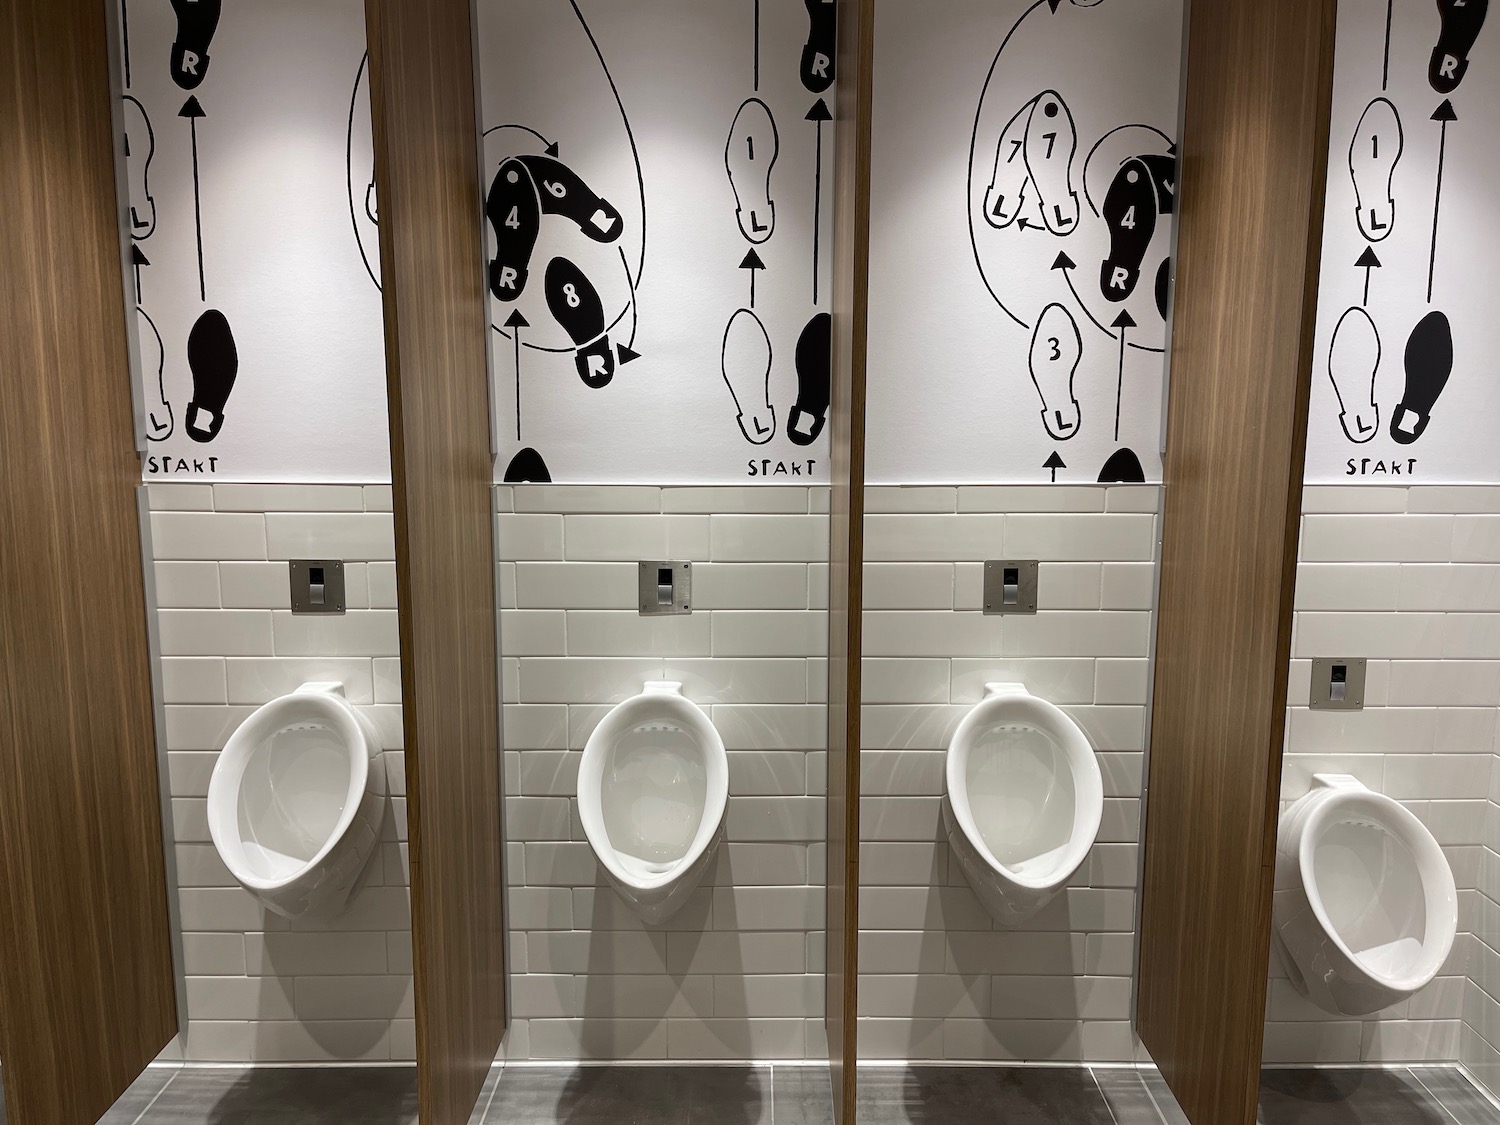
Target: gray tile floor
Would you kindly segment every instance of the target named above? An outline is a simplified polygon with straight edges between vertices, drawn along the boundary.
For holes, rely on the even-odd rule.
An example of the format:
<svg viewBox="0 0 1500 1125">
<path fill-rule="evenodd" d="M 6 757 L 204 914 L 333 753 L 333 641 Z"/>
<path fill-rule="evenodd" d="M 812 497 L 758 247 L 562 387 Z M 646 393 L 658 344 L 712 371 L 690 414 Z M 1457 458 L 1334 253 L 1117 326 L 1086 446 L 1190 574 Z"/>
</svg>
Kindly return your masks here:
<svg viewBox="0 0 1500 1125">
<path fill-rule="evenodd" d="M 830 1085 L 826 1068 L 779 1066 L 769 1067 L 688 1067 L 512 1068 L 491 1072 L 471 1125 L 832 1125 Z M 858 1092 L 860 1125 L 1187 1125 L 1164 1083 L 1154 1071 L 1106 1068 L 946 1067 L 866 1067 L 861 1068 Z M 102 1120 L 103 1125 L 416 1125 L 416 1078 L 412 1068 L 150 1068 Z M 1261 1078 L 1261 1125 L 1500 1125 L 1500 1112 L 1454 1068 L 1420 1067 L 1385 1070 L 1265 1070 Z"/>
</svg>

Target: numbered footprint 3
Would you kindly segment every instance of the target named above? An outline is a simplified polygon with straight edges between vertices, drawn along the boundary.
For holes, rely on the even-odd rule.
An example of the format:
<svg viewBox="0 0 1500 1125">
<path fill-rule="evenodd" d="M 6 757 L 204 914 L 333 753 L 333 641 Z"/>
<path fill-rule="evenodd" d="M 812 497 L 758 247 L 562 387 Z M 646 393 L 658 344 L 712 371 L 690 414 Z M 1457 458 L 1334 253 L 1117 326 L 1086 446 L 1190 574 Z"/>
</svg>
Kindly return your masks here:
<svg viewBox="0 0 1500 1125">
<path fill-rule="evenodd" d="M 1047 434 L 1058 441 L 1066 441 L 1077 435 L 1081 427 L 1081 409 L 1074 392 L 1074 379 L 1083 354 L 1081 335 L 1075 318 L 1063 305 L 1053 303 L 1043 311 L 1033 337 L 1029 357 L 1031 378 L 1042 401 L 1042 418 Z"/>
</svg>

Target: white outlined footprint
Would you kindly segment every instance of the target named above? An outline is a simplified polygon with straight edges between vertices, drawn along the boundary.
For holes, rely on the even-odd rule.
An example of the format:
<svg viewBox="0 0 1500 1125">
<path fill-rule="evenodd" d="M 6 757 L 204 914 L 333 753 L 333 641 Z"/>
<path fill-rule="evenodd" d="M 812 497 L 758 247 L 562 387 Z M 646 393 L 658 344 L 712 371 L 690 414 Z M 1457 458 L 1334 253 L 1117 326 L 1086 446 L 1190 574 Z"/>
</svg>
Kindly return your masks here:
<svg viewBox="0 0 1500 1125">
<path fill-rule="evenodd" d="M 737 421 L 747 441 L 754 445 L 764 445 L 776 435 L 776 415 L 769 397 L 769 382 L 773 358 L 770 338 L 762 322 L 752 310 L 740 308 L 729 321 L 723 343 L 721 372 L 738 409 Z"/>
<path fill-rule="evenodd" d="M 1081 202 L 1072 182 L 1073 161 L 1077 151 L 1077 132 L 1071 113 L 1062 97 L 1049 89 L 1039 96 L 1034 105 L 1026 128 L 1024 149 L 1027 171 L 1035 187 L 1046 228 L 1056 235 L 1069 235 L 1078 226 Z"/>
<path fill-rule="evenodd" d="M 154 131 L 141 103 L 127 94 L 123 99 L 124 148 L 128 181 L 130 234 L 133 240 L 142 241 L 151 237 L 155 230 L 157 220 L 155 203 L 150 188 L 150 167 L 155 155 Z"/>
<path fill-rule="evenodd" d="M 1388 99 L 1381 97 L 1373 100 L 1365 110 L 1356 129 L 1349 153 L 1349 166 L 1356 194 L 1356 214 L 1360 231 L 1369 242 L 1380 242 L 1390 236 L 1395 223 L 1395 203 L 1393 195 L 1394 173 L 1404 151 L 1404 134 L 1397 108 Z"/>
<path fill-rule="evenodd" d="M 1382 353 L 1382 346 L 1375 324 L 1363 307 L 1353 306 L 1343 314 L 1335 330 L 1330 350 L 1329 375 L 1341 407 L 1340 422 L 1349 440 L 1357 444 L 1369 442 L 1378 434 L 1380 427 L 1380 411 L 1375 399 L 1375 384 Z"/>
<path fill-rule="evenodd" d="M 985 197 L 984 209 L 986 222 L 996 229 L 1006 229 L 1020 216 L 1024 208 L 1026 191 L 1030 176 L 1024 153 L 1026 133 L 1032 112 L 1041 96 L 1025 104 L 1009 121 L 998 139 L 991 181 Z"/>
<path fill-rule="evenodd" d="M 1081 427 L 1081 409 L 1074 393 L 1074 378 L 1082 357 L 1082 339 L 1076 320 L 1065 306 L 1054 303 L 1046 307 L 1039 319 L 1030 349 L 1029 362 L 1031 377 L 1042 400 L 1042 418 L 1048 434 L 1056 440 L 1065 441 L 1075 437 Z"/>
<path fill-rule="evenodd" d="M 161 336 L 154 323 L 144 309 L 137 307 L 137 334 L 142 376 L 144 381 L 143 390 L 146 396 L 146 435 L 150 441 L 164 441 L 172 435 L 175 429 L 175 422 L 172 408 L 166 397 L 164 383 L 165 349 Z"/>
<path fill-rule="evenodd" d="M 735 117 L 725 151 L 726 170 L 737 202 L 737 217 L 741 233 L 751 244 L 764 244 L 773 236 L 775 227 L 775 204 L 771 197 L 771 175 L 779 155 L 779 133 L 769 107 L 757 97 L 743 103 Z"/>
</svg>

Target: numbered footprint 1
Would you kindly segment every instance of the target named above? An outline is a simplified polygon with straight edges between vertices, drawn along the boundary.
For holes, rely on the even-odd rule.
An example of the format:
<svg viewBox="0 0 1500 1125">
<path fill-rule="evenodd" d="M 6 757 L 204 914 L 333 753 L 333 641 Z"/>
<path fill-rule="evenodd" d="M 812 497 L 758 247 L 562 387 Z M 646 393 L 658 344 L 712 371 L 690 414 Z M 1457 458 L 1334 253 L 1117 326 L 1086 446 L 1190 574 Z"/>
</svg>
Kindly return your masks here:
<svg viewBox="0 0 1500 1125">
<path fill-rule="evenodd" d="M 797 446 L 810 446 L 817 440 L 825 427 L 831 400 L 831 340 L 832 321 L 830 313 L 822 313 L 814 316 L 803 330 L 796 348 L 795 363 L 798 380 L 798 392 L 795 406 L 788 418 L 787 437 Z"/>
<path fill-rule="evenodd" d="M 1031 100 L 1012 117 L 1002 132 L 997 144 L 993 171 L 984 204 L 985 221 L 994 229 L 1006 229 L 1019 218 L 1025 203 L 1025 194 L 1030 175 L 1025 157 L 1025 143 L 1031 115 L 1040 97 Z"/>
<path fill-rule="evenodd" d="M 771 175 L 779 155 L 779 133 L 769 107 L 757 97 L 744 102 L 736 115 L 726 147 L 726 170 L 736 200 L 738 225 L 743 237 L 752 244 L 762 245 L 773 236 L 775 227 L 775 204 L 771 197 Z"/>
<path fill-rule="evenodd" d="M 1039 319 L 1030 349 L 1029 362 L 1031 377 L 1043 404 L 1042 417 L 1047 433 L 1056 440 L 1065 441 L 1075 437 L 1081 427 L 1081 409 L 1074 393 L 1074 378 L 1082 357 L 1082 338 L 1075 318 L 1064 306 L 1054 303 L 1046 308 Z"/>
<path fill-rule="evenodd" d="M 513 302 L 523 295 L 529 278 L 529 265 L 540 230 L 541 207 L 535 182 L 530 171 L 521 161 L 513 159 L 502 163 L 496 174 L 486 201 L 486 215 L 493 231 L 496 250 L 489 269 L 489 283 L 492 294 L 500 301 Z"/>
<path fill-rule="evenodd" d="M 1410 335 L 1405 354 L 1406 389 L 1401 402 L 1392 416 L 1390 434 L 1393 440 L 1404 445 L 1413 444 L 1423 436 L 1431 421 L 1431 415 L 1451 376 L 1454 363 L 1454 345 L 1449 318 L 1440 311 L 1433 311 L 1420 321 Z"/>
<path fill-rule="evenodd" d="M 1080 203 L 1072 181 L 1072 167 L 1077 148 L 1077 134 L 1072 116 L 1059 94 L 1050 90 L 1044 92 L 1035 103 L 1026 128 L 1024 144 L 1025 164 L 1036 193 L 1043 221 L 1047 229 L 1056 235 L 1067 236 L 1077 228 L 1080 214 Z"/>
<path fill-rule="evenodd" d="M 1369 104 L 1358 123 L 1349 153 L 1349 166 L 1356 195 L 1356 217 L 1361 234 L 1370 242 L 1384 241 L 1391 234 L 1395 220 L 1395 202 L 1393 198 L 1394 173 L 1404 151 L 1404 133 L 1395 105 L 1385 98 L 1377 98 Z"/>
<path fill-rule="evenodd" d="M 564 258 L 555 258 L 548 266 L 544 282 L 547 304 L 554 318 L 578 347 L 575 362 L 579 376 L 588 387 L 598 389 L 608 385 L 615 374 L 615 357 L 606 331 L 602 304 L 595 287 L 576 265 Z"/>
<path fill-rule="evenodd" d="M 1380 422 L 1379 406 L 1375 401 L 1375 384 L 1382 353 L 1381 342 L 1374 322 L 1363 308 L 1356 306 L 1345 311 L 1335 330 L 1330 350 L 1329 375 L 1341 407 L 1340 422 L 1348 440 L 1357 444 L 1367 443 L 1378 434 Z"/>
<path fill-rule="evenodd" d="M 530 172 L 535 183 L 542 213 L 561 216 L 571 220 L 585 236 L 598 243 L 610 243 L 619 239 L 624 229 L 623 217 L 617 208 L 596 193 L 577 175 L 561 161 L 548 156 L 524 155 L 517 158 Z"/>
<path fill-rule="evenodd" d="M 822 93 L 830 88 L 835 80 L 835 61 L 837 45 L 837 6 L 834 0 L 805 0 L 809 21 L 809 35 L 801 57 L 801 78 L 806 89 L 814 93 Z"/>
<path fill-rule="evenodd" d="M 1139 281 L 1142 262 L 1154 236 L 1158 220 L 1158 196 L 1150 167 L 1141 158 L 1132 158 L 1123 164 L 1116 175 L 1105 198 L 1102 215 L 1110 231 L 1111 249 L 1101 268 L 1100 286 L 1102 295 L 1112 303 L 1124 302 L 1134 293 Z"/>
</svg>

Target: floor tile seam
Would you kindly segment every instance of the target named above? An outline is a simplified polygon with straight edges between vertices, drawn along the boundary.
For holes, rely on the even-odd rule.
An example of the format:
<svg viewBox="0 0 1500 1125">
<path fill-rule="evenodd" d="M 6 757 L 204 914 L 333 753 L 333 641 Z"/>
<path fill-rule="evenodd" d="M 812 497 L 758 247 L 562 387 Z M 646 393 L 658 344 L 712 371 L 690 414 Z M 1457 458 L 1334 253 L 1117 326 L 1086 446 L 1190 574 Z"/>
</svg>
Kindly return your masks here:
<svg viewBox="0 0 1500 1125">
<path fill-rule="evenodd" d="M 176 1068 L 133 1121 L 131 1125 L 140 1125 L 176 1079 L 182 1072 L 182 1068 Z"/>
</svg>

